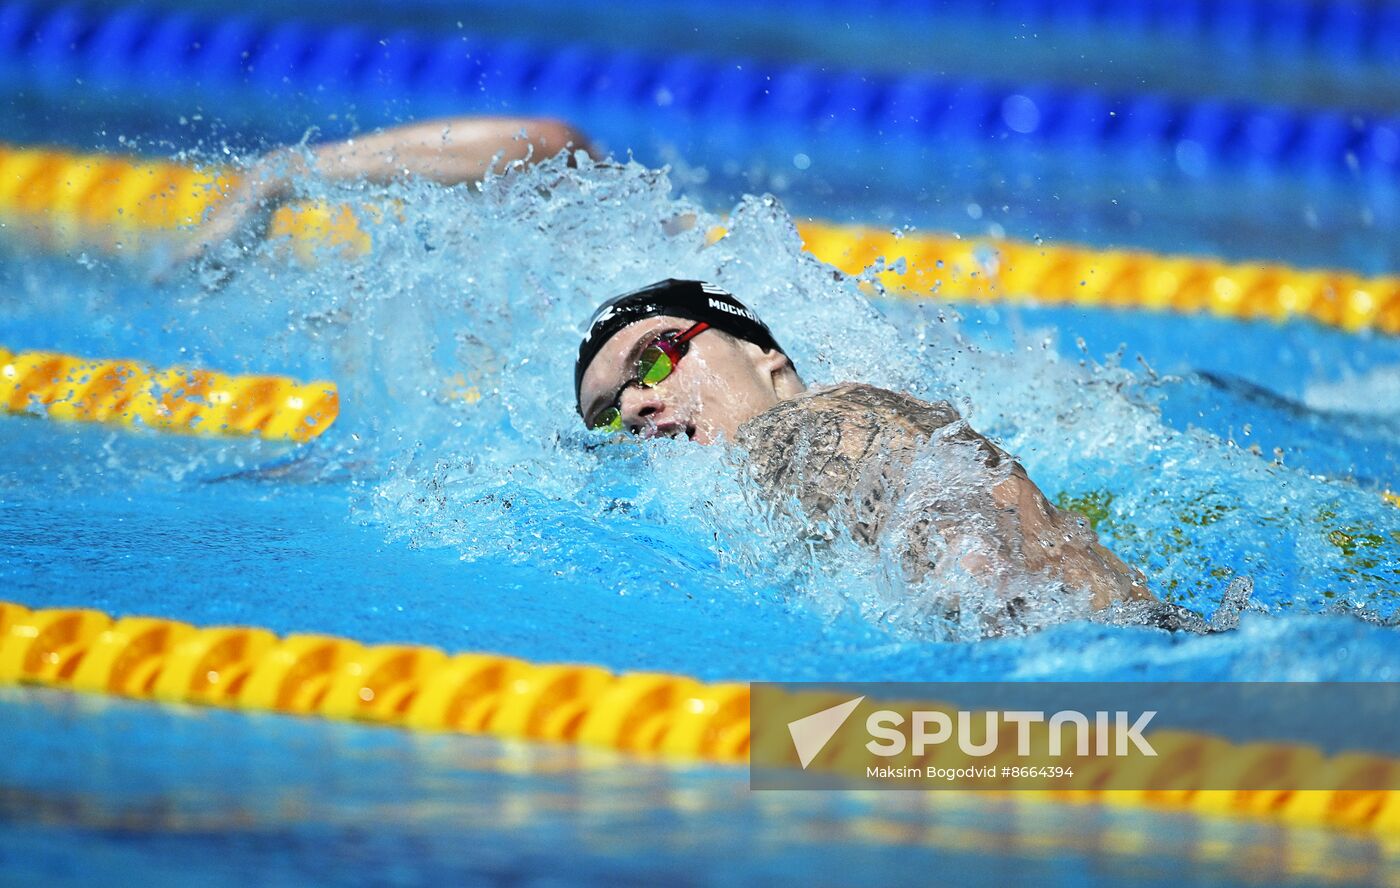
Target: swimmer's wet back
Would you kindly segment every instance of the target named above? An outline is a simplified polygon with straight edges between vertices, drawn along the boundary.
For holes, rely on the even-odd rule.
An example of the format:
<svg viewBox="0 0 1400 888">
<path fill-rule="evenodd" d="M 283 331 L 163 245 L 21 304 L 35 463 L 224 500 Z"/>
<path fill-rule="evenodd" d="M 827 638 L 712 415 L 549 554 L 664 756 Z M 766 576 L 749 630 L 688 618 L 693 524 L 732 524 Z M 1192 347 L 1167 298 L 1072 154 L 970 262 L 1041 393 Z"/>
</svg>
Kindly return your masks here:
<svg viewBox="0 0 1400 888">
<path fill-rule="evenodd" d="M 1035 625 L 1123 602 L 1151 599 L 1140 576 L 1100 544 L 1084 518 L 1055 509 L 1010 456 L 971 428 L 948 402 L 929 402 L 867 385 L 850 383 L 808 392 L 785 401 L 746 422 L 737 440 L 749 453 L 751 474 L 768 495 L 781 503 L 795 498 L 810 521 L 813 536 L 828 539 L 842 527 L 861 543 L 880 547 L 898 559 L 912 594 L 929 595 L 949 619 L 959 619 L 959 610 L 974 608 L 987 633 L 1000 633 L 1014 623 Z"/>
</svg>

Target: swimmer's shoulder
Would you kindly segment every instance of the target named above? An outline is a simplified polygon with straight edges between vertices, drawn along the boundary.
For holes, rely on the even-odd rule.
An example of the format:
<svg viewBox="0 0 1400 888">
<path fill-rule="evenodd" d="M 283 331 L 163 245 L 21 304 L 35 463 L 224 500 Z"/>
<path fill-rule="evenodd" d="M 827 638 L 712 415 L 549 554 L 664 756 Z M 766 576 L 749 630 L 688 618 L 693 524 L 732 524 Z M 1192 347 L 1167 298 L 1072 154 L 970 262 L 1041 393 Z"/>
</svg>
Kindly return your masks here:
<svg viewBox="0 0 1400 888">
<path fill-rule="evenodd" d="M 853 478 L 860 467 L 874 460 L 903 459 L 938 429 L 958 420 L 957 412 L 947 403 L 930 404 L 910 396 L 862 383 L 845 383 L 811 390 L 782 401 L 747 422 L 738 429 L 737 443 L 747 449 L 760 473 L 781 476 L 797 471 L 812 479 L 821 474 L 832 480 L 849 475 Z"/>
<path fill-rule="evenodd" d="M 781 402 L 745 423 L 738 431 L 737 443 L 747 450 L 749 471 L 761 486 L 780 497 L 795 497 L 812 518 L 830 515 L 834 509 L 845 516 L 856 538 L 873 543 L 901 491 L 908 465 L 937 429 L 959 420 L 956 412 L 947 403 L 931 404 L 910 396 L 862 383 L 846 383 L 808 391 Z"/>
<path fill-rule="evenodd" d="M 795 424 L 799 425 L 837 423 L 854 428 L 869 428 L 872 432 L 899 430 L 916 433 L 929 434 L 960 419 L 958 412 L 946 401 L 926 402 L 912 396 L 863 383 L 848 382 L 809 390 L 783 401 L 751 420 L 740 432 L 741 438 L 749 427 L 773 429 Z"/>
<path fill-rule="evenodd" d="M 796 453 L 837 457 L 858 464 L 874 458 L 903 460 L 934 437 L 943 443 L 976 446 L 988 466 L 995 466 L 1008 458 L 1006 453 L 963 421 L 958 411 L 948 401 L 928 401 L 868 384 L 849 382 L 810 390 L 783 401 L 739 427 L 737 441 L 752 453 L 763 452 L 777 459 L 787 459 Z"/>
</svg>

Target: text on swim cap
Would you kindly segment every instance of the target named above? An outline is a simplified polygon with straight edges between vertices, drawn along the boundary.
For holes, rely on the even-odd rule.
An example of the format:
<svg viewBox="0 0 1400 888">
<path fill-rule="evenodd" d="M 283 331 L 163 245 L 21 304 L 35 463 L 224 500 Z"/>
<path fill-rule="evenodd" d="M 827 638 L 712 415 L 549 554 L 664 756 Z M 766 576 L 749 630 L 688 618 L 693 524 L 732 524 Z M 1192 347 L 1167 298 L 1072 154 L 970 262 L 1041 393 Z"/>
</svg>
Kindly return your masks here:
<svg viewBox="0 0 1400 888">
<path fill-rule="evenodd" d="M 758 319 L 756 315 L 747 310 L 713 298 L 709 298 L 708 303 L 710 307 L 732 315 L 736 315 L 757 323 Z"/>
</svg>

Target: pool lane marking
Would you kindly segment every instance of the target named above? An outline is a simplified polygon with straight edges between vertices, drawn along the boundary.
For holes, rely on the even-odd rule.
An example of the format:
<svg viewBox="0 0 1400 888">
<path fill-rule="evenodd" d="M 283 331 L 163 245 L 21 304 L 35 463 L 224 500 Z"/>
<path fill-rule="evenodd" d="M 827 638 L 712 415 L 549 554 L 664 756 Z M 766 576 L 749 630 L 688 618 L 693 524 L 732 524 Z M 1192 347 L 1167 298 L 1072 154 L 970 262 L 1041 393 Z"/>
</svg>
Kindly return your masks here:
<svg viewBox="0 0 1400 888">
<path fill-rule="evenodd" d="M 882 285 L 902 295 L 988 304 L 1011 303 L 1176 312 L 1187 315 L 1206 314 L 1243 320 L 1285 321 L 1300 317 L 1351 332 L 1369 329 L 1391 334 L 1400 333 L 1400 276 L 1363 277 L 1343 270 L 1304 270 L 1266 262 L 1226 262 L 1210 258 L 1155 254 L 1139 250 L 1092 249 L 1062 244 L 1053 246 L 1009 240 L 917 233 L 899 235 L 859 226 L 839 226 L 815 221 L 797 225 L 809 252 L 852 275 L 879 264 Z M 902 259 L 904 270 L 889 270 Z"/>
<path fill-rule="evenodd" d="M 152 617 L 113 618 L 95 609 L 33 609 L 0 601 L 0 684 L 24 684 L 158 701 L 319 716 L 414 729 L 449 731 L 604 748 L 646 756 L 734 765 L 746 761 L 750 751 L 750 689 L 746 683 L 706 683 L 685 676 L 639 672 L 618 674 L 592 665 L 530 663 L 513 657 L 482 653 L 449 654 L 427 645 L 370 645 L 331 636 L 299 634 L 282 637 L 255 627 L 196 627 L 184 622 Z M 1392 842 L 1400 835 L 1400 791 L 1366 789 L 1400 770 L 1400 760 L 1357 754 L 1326 755 L 1298 744 L 1235 744 L 1203 734 L 1164 730 L 1150 735 L 1179 788 L 1150 791 L 1116 788 L 1133 783 L 1144 764 L 1125 762 L 1120 775 L 1111 759 L 1102 763 L 1099 789 L 1020 792 L 1015 797 L 1059 803 L 1089 803 L 1271 820 L 1365 832 Z M 1182 763 L 1192 760 L 1216 774 L 1250 775 L 1304 767 L 1322 769 L 1332 790 L 1197 790 Z M 827 692 L 790 692 L 781 697 L 779 719 L 808 715 L 829 703 Z M 832 744 L 810 765 L 821 768 L 863 757 L 862 745 Z M 799 766 L 795 748 L 765 752 L 764 761 Z"/>
<path fill-rule="evenodd" d="M 0 413 L 41 416 L 51 419 L 111 423 L 185 434 L 235 436 L 257 435 L 265 439 L 305 442 L 322 434 L 335 420 L 340 409 L 336 384 L 324 380 L 302 383 L 285 376 L 239 375 L 187 368 L 156 369 L 139 362 L 124 360 L 95 360 L 58 353 L 34 351 L 13 353 L 0 346 Z"/>
<path fill-rule="evenodd" d="M 1019 302 L 1029 304 L 1172 311 L 1275 321 L 1304 317 L 1351 332 L 1368 329 L 1400 334 L 1400 275 L 1365 277 L 1337 269 L 1300 269 L 1269 262 L 1227 262 L 1201 257 L 916 232 L 894 233 L 873 228 L 808 220 L 797 225 L 807 251 L 848 273 L 859 274 L 880 262 L 878 277 L 887 288 L 901 295 L 978 303 Z M 0 146 L 0 224 L 55 250 L 93 244 L 111 249 L 128 248 L 198 223 L 207 209 L 237 185 L 238 174 L 224 169 L 198 169 L 171 162 Z M 310 260 L 328 246 L 359 253 L 370 248 L 370 236 L 349 206 L 302 204 L 278 208 L 272 221 L 270 236 L 291 238 L 296 254 Z"/>
</svg>

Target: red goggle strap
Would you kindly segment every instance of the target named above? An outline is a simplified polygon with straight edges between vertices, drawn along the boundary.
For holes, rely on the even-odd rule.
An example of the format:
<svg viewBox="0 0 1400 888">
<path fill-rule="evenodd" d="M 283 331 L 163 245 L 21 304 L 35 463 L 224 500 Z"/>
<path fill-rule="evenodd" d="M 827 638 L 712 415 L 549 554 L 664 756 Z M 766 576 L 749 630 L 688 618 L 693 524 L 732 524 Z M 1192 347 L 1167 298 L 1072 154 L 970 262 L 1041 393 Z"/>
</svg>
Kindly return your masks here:
<svg viewBox="0 0 1400 888">
<path fill-rule="evenodd" d="M 669 337 L 663 337 L 658 340 L 656 345 L 675 363 L 683 352 L 681 346 L 702 332 L 710 328 L 708 322 L 697 322 L 694 326 L 679 334 Z"/>
</svg>

